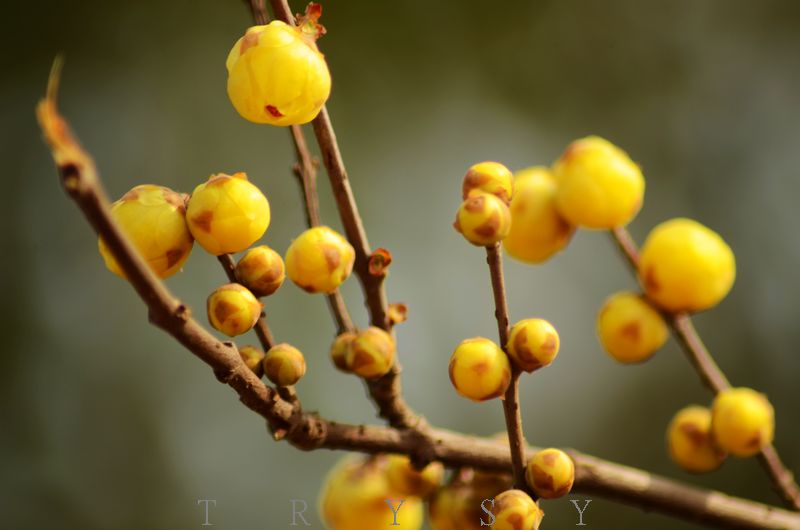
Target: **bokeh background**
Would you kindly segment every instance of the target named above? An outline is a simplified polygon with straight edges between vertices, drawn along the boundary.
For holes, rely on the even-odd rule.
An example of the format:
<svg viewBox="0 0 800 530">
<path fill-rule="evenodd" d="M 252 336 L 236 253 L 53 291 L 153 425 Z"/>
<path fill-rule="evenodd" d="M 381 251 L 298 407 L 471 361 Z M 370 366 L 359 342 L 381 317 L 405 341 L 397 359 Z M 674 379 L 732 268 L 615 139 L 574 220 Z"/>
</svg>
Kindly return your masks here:
<svg viewBox="0 0 800 530">
<path fill-rule="evenodd" d="M 484 257 L 451 229 L 464 170 L 483 158 L 500 160 L 514 169 L 551 162 L 571 139 L 595 132 L 623 146 L 642 165 L 648 183 L 645 207 L 630 228 L 640 242 L 654 224 L 674 216 L 692 216 L 716 230 L 734 247 L 738 262 L 737 286 L 715 311 L 697 317 L 698 327 L 733 382 L 766 391 L 777 407 L 777 446 L 789 465 L 800 471 L 798 404 L 800 286 L 800 1 L 560 1 L 504 2 L 396 0 L 392 2 L 332 1 L 325 3 L 323 48 L 335 78 L 329 107 L 372 245 L 390 248 L 396 259 L 388 285 L 389 298 L 410 305 L 410 319 L 398 331 L 407 400 L 437 425 L 487 436 L 504 428 L 499 403 L 473 404 L 455 395 L 445 370 L 452 348 L 464 337 L 496 334 Z M 287 131 L 246 123 L 226 101 L 224 59 L 250 20 L 243 2 L 232 0 L 108 2 L 43 0 L 7 6 L 3 16 L 0 89 L 2 170 L 0 403 L 0 512 L 4 528 L 157 529 L 194 528 L 204 521 L 197 499 L 217 499 L 211 522 L 221 529 L 288 528 L 292 497 L 314 504 L 322 477 L 340 455 L 322 451 L 306 454 L 269 440 L 263 421 L 240 405 L 203 364 L 146 322 L 146 312 L 127 284 L 105 271 L 88 225 L 60 189 L 32 115 L 55 53 L 66 53 L 61 106 L 96 161 L 114 198 L 138 183 L 158 183 L 188 192 L 213 172 L 245 171 L 270 196 L 274 219 L 264 241 L 282 252 L 303 227 L 298 191 L 291 175 L 292 152 Z M 538 315 L 550 319 L 562 333 L 562 352 L 553 366 L 523 380 L 523 416 L 531 443 L 571 447 L 690 482 L 777 504 L 768 482 L 755 461 L 730 460 L 717 474 L 691 477 L 669 463 L 662 440 L 665 426 L 678 407 L 710 400 L 674 342 L 643 366 L 619 367 L 603 353 L 594 336 L 594 315 L 606 295 L 636 285 L 604 233 L 579 232 L 567 251 L 541 267 L 506 262 L 512 319 Z M 306 352 L 311 370 L 298 388 L 307 407 L 349 423 L 377 421 L 358 380 L 333 371 L 326 352 L 334 330 L 323 301 L 288 284 L 266 303 L 274 332 Z M 183 271 L 168 284 L 202 315 L 205 296 L 224 279 L 216 261 L 197 247 Z M 584 521 L 596 528 L 691 528 L 695 527 L 594 497 Z M 575 525 L 578 514 L 567 500 L 546 502 L 548 529 Z M 320 183 L 324 220 L 337 228 L 339 224 L 324 175 Z M 355 280 L 344 288 L 352 313 L 365 323 Z"/>
</svg>

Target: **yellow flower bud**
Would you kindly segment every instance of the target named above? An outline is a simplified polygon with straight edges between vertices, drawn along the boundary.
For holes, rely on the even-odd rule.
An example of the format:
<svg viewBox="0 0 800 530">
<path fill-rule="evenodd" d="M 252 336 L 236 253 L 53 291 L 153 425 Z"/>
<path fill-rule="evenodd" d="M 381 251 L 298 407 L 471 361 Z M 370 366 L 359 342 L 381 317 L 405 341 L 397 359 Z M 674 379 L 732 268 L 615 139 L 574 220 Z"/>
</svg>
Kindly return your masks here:
<svg viewBox="0 0 800 530">
<path fill-rule="evenodd" d="M 711 308 L 720 302 L 732 288 L 736 273 L 735 259 L 732 250 L 718 234 L 699 223 L 690 219 L 676 218 L 660 224 L 651 231 L 642 248 L 639 265 L 640 281 L 650 299 L 669 311 L 699 311 Z"/>
<path fill-rule="evenodd" d="M 185 221 L 186 195 L 175 192 L 165 187 L 153 185 L 141 185 L 133 188 L 111 206 L 112 219 L 130 239 L 143 258 L 157 276 L 161 278 L 166 278 L 179 271 L 190 254 L 193 244 L 193 240 Z M 98 247 L 108 269 L 119 277 L 126 277 L 103 240 L 98 238 Z"/>
<path fill-rule="evenodd" d="M 250 27 L 243 37 L 238 40 L 229 53 L 226 63 L 228 72 L 227 91 L 232 104 L 242 117 L 252 122 L 282 126 L 307 123 L 315 118 L 330 95 L 331 80 L 326 61 L 315 44 L 315 36 L 310 35 L 299 27 L 290 26 L 281 21 L 272 21 L 268 25 Z"/>
<path fill-rule="evenodd" d="M 510 384 L 511 376 L 511 367 L 507 356 L 495 343 L 488 339 L 479 337 L 465 340 L 458 345 L 451 357 L 449 365 L 449 373 L 450 379 L 457 392 L 461 395 L 475 401 L 483 401 L 498 397 L 504 394 Z"/>
<path fill-rule="evenodd" d="M 356 338 L 357 334 L 353 332 L 344 332 L 335 338 L 330 350 L 330 356 L 336 368 L 343 372 L 349 373 L 351 371 L 347 363 L 347 356 L 353 341 Z"/>
<path fill-rule="evenodd" d="M 287 274 L 294 283 L 308 292 L 313 293 L 330 293 L 337 289 L 347 278 L 351 273 L 355 257 L 355 251 L 342 235 L 325 226 L 310 228 L 304 232 L 290 244 L 285 257 Z"/>
<path fill-rule="evenodd" d="M 514 194 L 510 204 L 511 228 L 503 243 L 506 250 L 511 257 L 526 263 L 534 264 L 543 262 L 567 246 L 576 228 L 571 225 L 561 216 L 556 207 L 556 198 L 557 184 L 551 172 L 546 167 L 532 167 L 514 174 Z"/>
<path fill-rule="evenodd" d="M 530 372 L 551 364 L 557 355 L 560 343 L 559 336 L 554 327 L 547 320 L 534 318 L 520 321 L 514 325 L 511 329 L 507 346 L 507 351 L 517 366 L 526 372 Z"/>
<path fill-rule="evenodd" d="M 491 503 L 486 499 L 492 499 L 503 491 L 511 487 L 510 477 L 503 475 L 484 473 L 462 469 L 454 481 L 439 489 L 432 497 L 429 504 L 429 520 L 433 530 L 483 530 L 487 525 L 481 525 L 481 521 L 488 523 L 492 521 L 483 508 L 491 511 Z"/>
<path fill-rule="evenodd" d="M 459 232 L 472 244 L 478 246 L 490 246 L 502 240 L 508 235 L 511 224 L 511 216 L 508 206 L 500 199 L 493 195 L 478 191 L 473 191 L 467 199 L 463 202 L 458 211 L 454 225 L 455 229 Z"/>
<path fill-rule="evenodd" d="M 392 488 L 386 473 L 387 459 L 381 456 L 368 459 L 355 455 L 349 455 L 341 460 L 326 478 L 321 491 L 320 512 L 325 524 L 332 530 L 358 530 L 390 528 L 395 522 L 395 510 L 397 526 L 405 530 L 420 530 L 423 522 L 423 503 L 418 497 L 404 497 Z M 401 499 L 406 500 L 398 510 Z M 387 499 L 391 502 L 392 506 L 387 503 Z"/>
<path fill-rule="evenodd" d="M 767 445 L 773 441 L 775 424 L 773 407 L 764 395 L 749 388 L 731 388 L 718 393 L 712 405 L 712 418 L 711 427 L 715 443 L 722 449 L 736 456 L 747 457 L 757 454 Z"/>
<path fill-rule="evenodd" d="M 230 283 L 217 288 L 209 297 L 207 301 L 207 311 L 210 324 L 219 331 L 231 337 L 240 335 L 252 329 L 261 314 L 262 306 L 252 293 L 240 284 Z"/>
<path fill-rule="evenodd" d="M 396 350 L 396 345 L 392 336 L 380 328 L 370 327 L 358 333 L 351 343 L 347 351 L 346 363 L 350 371 L 363 378 L 372 379 L 385 375 L 393 367 Z"/>
<path fill-rule="evenodd" d="M 513 489 L 503 492 L 494 498 L 494 504 L 491 510 L 495 517 L 495 521 L 492 526 L 493 530 L 537 530 L 541 523 L 544 513 L 527 493 L 521 490 Z"/>
<path fill-rule="evenodd" d="M 608 141 L 596 136 L 590 136 L 573 142 L 554 165 L 553 170 L 558 183 L 556 198 L 558 209 L 565 219 L 572 224 L 595 229 L 608 229 L 625 225 L 636 215 L 642 206 L 645 187 L 645 182 L 640 169 L 625 152 Z"/>
<path fill-rule="evenodd" d="M 422 470 L 418 470 L 413 467 L 408 456 L 404 455 L 390 455 L 387 466 L 387 477 L 392 488 L 404 497 L 411 496 L 426 498 L 441 484 L 444 476 L 444 466 L 439 462 L 433 462 L 429 464 Z"/>
<path fill-rule="evenodd" d="M 554 448 L 548 448 L 536 453 L 527 463 L 525 477 L 528 484 L 538 496 L 547 499 L 553 499 L 561 497 L 569 493 L 573 485 L 575 475 L 574 462 L 565 452 Z"/>
<path fill-rule="evenodd" d="M 189 202 L 186 216 L 189 228 L 193 236 L 202 247 L 213 255 L 239 252 L 249 247 L 264 234 L 270 223 L 270 208 L 267 199 L 259 189 L 248 181 L 245 173 L 237 173 L 233 175 L 219 174 L 211 176 L 208 181 L 196 187 Z"/>
<path fill-rule="evenodd" d="M 262 364 L 265 354 L 261 349 L 248 345 L 239 348 L 240 356 L 246 365 L 255 373 L 259 376 L 263 374 L 263 368 Z"/>
<path fill-rule="evenodd" d="M 672 460 L 685 470 L 696 473 L 708 472 L 717 469 L 726 458 L 726 454 L 714 444 L 711 434 L 712 413 L 707 407 L 693 405 L 681 409 L 674 417 L 670 423 L 667 432 L 667 443 L 670 456 Z"/>
<path fill-rule="evenodd" d="M 649 359 L 668 339 L 668 329 L 660 313 L 656 310 L 641 296 L 630 292 L 619 292 L 608 298 L 598 313 L 597 322 L 597 333 L 601 343 L 610 356 L 621 363 L 636 363 Z"/>
<path fill-rule="evenodd" d="M 271 382 L 280 387 L 283 387 L 295 385 L 304 375 L 306 371 L 306 363 L 303 355 L 297 348 L 285 343 L 274 345 L 267 353 L 263 360 L 264 373 Z"/>
<path fill-rule="evenodd" d="M 265 245 L 262 245 L 251 249 L 239 260 L 236 266 L 236 273 L 238 280 L 257 297 L 263 297 L 273 294 L 282 284 L 285 278 L 285 268 L 282 258 L 277 252 Z"/>
<path fill-rule="evenodd" d="M 480 191 L 494 195 L 507 204 L 509 203 L 514 191 L 513 175 L 508 168 L 501 163 L 488 161 L 476 164 L 470 167 L 463 180 L 462 189 L 462 197 L 465 201 L 475 190 Z"/>
</svg>

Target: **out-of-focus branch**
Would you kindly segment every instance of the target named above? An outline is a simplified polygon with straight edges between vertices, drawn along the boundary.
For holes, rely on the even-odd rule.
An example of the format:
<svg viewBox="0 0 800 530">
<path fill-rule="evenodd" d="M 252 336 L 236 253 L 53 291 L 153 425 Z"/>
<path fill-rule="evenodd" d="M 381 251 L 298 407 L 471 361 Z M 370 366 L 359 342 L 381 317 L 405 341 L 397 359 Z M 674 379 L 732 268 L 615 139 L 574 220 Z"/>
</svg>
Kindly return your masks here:
<svg viewBox="0 0 800 530">
<path fill-rule="evenodd" d="M 276 439 L 284 438 L 303 451 L 324 448 L 372 453 L 387 452 L 414 455 L 425 454 L 452 467 L 468 466 L 491 471 L 509 472 L 512 466 L 506 447 L 491 441 L 434 429 L 424 437 L 414 430 L 340 424 L 325 420 L 312 413 L 303 412 L 284 401 L 243 363 L 234 345 L 219 341 L 193 318 L 189 309 L 177 299 L 153 273 L 111 217 L 110 204 L 97 175 L 94 162 L 73 137 L 66 122 L 57 111 L 55 103 L 56 74 L 46 97 L 37 108 L 37 114 L 46 140 L 50 146 L 64 188 L 97 233 L 102 236 L 128 279 L 147 307 L 152 321 L 212 368 L 219 381 L 232 387 L 246 406 L 267 420 Z M 727 528 L 780 529 L 800 530 L 800 515 L 720 493 L 691 487 L 635 469 L 572 452 L 576 467 L 575 491 L 592 493 L 642 508 L 689 520 Z"/>
<path fill-rule="evenodd" d="M 662 310 L 662 314 L 672 330 L 674 335 L 705 386 L 715 394 L 731 386 L 725 374 L 719 367 L 705 345 L 693 324 L 691 317 L 686 313 L 670 313 Z M 771 479 L 774 488 L 787 506 L 800 511 L 800 488 L 794 478 L 793 474 L 782 462 L 773 444 L 768 444 L 759 455 L 759 460 Z M 634 275 L 638 277 L 639 249 L 627 229 L 621 226 L 610 232 L 612 239 L 627 261 Z"/>
<path fill-rule="evenodd" d="M 510 454 L 515 485 L 516 488 L 532 493 L 525 480 L 525 439 L 523 430 L 519 400 L 519 385 L 520 371 L 514 362 L 509 358 L 511 369 L 511 378 L 509 386 L 502 401 L 509 442 Z M 509 336 L 509 316 L 507 304 L 502 263 L 502 255 L 499 242 L 486 248 L 487 262 L 489 266 L 495 307 L 495 316 L 497 321 L 500 346 L 508 357 L 507 347 Z"/>
</svg>

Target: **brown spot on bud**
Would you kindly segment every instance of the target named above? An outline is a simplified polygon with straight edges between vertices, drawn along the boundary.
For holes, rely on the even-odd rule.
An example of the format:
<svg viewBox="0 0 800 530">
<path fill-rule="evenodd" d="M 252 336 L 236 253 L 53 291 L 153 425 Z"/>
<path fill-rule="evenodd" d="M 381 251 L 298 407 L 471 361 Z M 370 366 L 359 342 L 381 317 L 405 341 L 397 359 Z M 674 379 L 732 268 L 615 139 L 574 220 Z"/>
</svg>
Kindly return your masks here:
<svg viewBox="0 0 800 530">
<path fill-rule="evenodd" d="M 336 270 L 341 263 L 341 256 L 339 250 L 335 246 L 325 245 L 322 248 L 323 253 L 328 269 L 332 272 Z"/>
<path fill-rule="evenodd" d="M 645 286 L 646 290 L 652 292 L 656 292 L 660 290 L 660 284 L 657 279 L 654 267 L 650 266 L 644 272 L 643 279 Z"/>
<path fill-rule="evenodd" d="M 369 366 L 375 364 L 375 359 L 370 355 L 368 353 L 361 350 L 355 350 L 350 368 L 351 370 L 356 371 L 363 367 Z"/>
<path fill-rule="evenodd" d="M 485 207 L 486 198 L 483 194 L 480 194 L 469 197 L 465 202 L 464 205 L 465 210 L 471 213 L 477 213 L 483 211 Z"/>
<path fill-rule="evenodd" d="M 493 211 L 489 218 L 481 225 L 474 230 L 475 233 L 483 237 L 490 238 L 494 237 L 497 233 L 500 227 L 500 216 L 497 211 Z"/>
<path fill-rule="evenodd" d="M 552 452 L 547 452 L 542 456 L 542 460 L 545 464 L 549 466 L 553 466 L 556 462 L 557 458 L 556 454 Z"/>
<path fill-rule="evenodd" d="M 641 332 L 642 334 L 641 326 L 639 322 L 634 321 L 626 324 L 620 330 L 620 334 L 624 337 L 634 342 L 639 342 L 641 339 Z"/>
<path fill-rule="evenodd" d="M 485 362 L 478 362 L 472 366 L 472 370 L 477 373 L 477 374 L 482 375 L 489 371 L 490 367 L 489 363 Z"/>
<path fill-rule="evenodd" d="M 220 300 L 216 305 L 214 309 L 214 314 L 217 320 L 222 323 L 227 321 L 232 315 L 237 313 L 239 309 L 236 305 L 231 303 L 224 300 Z"/>
<path fill-rule="evenodd" d="M 479 188 L 488 181 L 488 177 L 485 174 L 477 172 L 474 169 L 470 168 L 464 178 L 462 186 L 462 198 L 467 199 L 471 190 Z"/>
<path fill-rule="evenodd" d="M 180 261 L 184 254 L 184 252 L 180 249 L 174 249 L 167 251 L 166 255 L 167 261 L 167 267 L 170 268 Z"/>
<path fill-rule="evenodd" d="M 276 118 L 279 118 L 284 116 L 284 114 L 279 111 L 278 108 L 272 105 L 265 105 L 265 110 L 272 116 Z"/>
<path fill-rule="evenodd" d="M 215 213 L 211 210 L 204 210 L 195 216 L 192 221 L 196 226 L 207 233 L 211 231 L 211 223 Z"/>
<path fill-rule="evenodd" d="M 707 440 L 705 433 L 699 429 L 695 423 L 690 422 L 686 422 L 679 425 L 678 429 L 685 434 L 687 438 L 691 441 L 693 445 L 698 446 L 702 446 Z"/>
<path fill-rule="evenodd" d="M 124 194 L 120 200 L 128 202 L 131 202 L 137 200 L 140 195 L 139 191 L 138 186 L 137 187 L 130 190 Z"/>
<path fill-rule="evenodd" d="M 557 338 L 552 334 L 548 334 L 547 337 L 542 344 L 541 347 L 542 352 L 549 357 L 551 355 L 557 350 L 558 344 Z"/>
<path fill-rule="evenodd" d="M 508 515 L 506 520 L 510 523 L 515 530 L 524 530 L 523 526 L 524 522 L 524 517 L 520 514 L 515 512 Z"/>
<path fill-rule="evenodd" d="M 546 492 L 552 492 L 555 488 L 554 479 L 551 474 L 543 470 L 538 466 L 535 465 L 532 467 L 534 484 L 538 490 L 542 490 Z"/>
<path fill-rule="evenodd" d="M 240 46 L 240 55 L 242 55 L 249 49 L 256 46 L 258 43 L 261 32 L 259 31 L 248 31 L 242 39 Z"/>
<path fill-rule="evenodd" d="M 211 176 L 205 185 L 209 187 L 214 187 L 221 186 L 232 178 L 231 176 L 223 173 L 219 173 Z"/>
</svg>

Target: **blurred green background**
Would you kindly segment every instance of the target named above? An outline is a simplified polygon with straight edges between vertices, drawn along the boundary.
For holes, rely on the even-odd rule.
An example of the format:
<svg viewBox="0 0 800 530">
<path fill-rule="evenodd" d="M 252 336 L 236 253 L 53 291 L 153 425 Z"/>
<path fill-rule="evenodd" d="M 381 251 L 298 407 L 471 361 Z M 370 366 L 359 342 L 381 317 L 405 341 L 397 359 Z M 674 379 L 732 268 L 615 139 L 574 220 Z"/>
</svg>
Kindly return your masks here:
<svg viewBox="0 0 800 530">
<path fill-rule="evenodd" d="M 388 284 L 389 298 L 410 305 L 410 319 L 397 330 L 409 402 L 439 426 L 488 436 L 504 427 L 499 403 L 473 404 L 455 395 L 445 370 L 452 348 L 464 337 L 496 334 L 484 256 L 451 229 L 463 172 L 474 162 L 494 158 L 516 169 L 552 161 L 572 138 L 597 133 L 624 147 L 643 167 L 648 183 L 645 207 L 630 228 L 640 242 L 653 225 L 672 216 L 692 216 L 721 233 L 737 253 L 738 277 L 734 290 L 715 311 L 697 317 L 698 327 L 733 382 L 766 391 L 777 408 L 777 446 L 789 465 L 800 471 L 798 404 L 800 284 L 800 3 L 793 0 L 558 1 L 506 2 L 326 1 L 323 20 L 330 32 L 321 42 L 335 81 L 329 108 L 372 245 L 390 248 L 395 258 Z M 0 357 L 0 510 L 3 528 L 158 529 L 197 528 L 204 520 L 196 499 L 217 499 L 211 522 L 221 529 L 285 529 L 290 522 L 290 498 L 303 498 L 314 506 L 321 479 L 339 455 L 323 451 L 307 454 L 269 440 L 263 422 L 242 406 L 205 366 L 146 321 L 146 311 L 127 284 L 105 271 L 88 225 L 62 192 L 32 116 L 55 53 L 66 53 L 60 105 L 97 162 L 112 197 L 149 181 L 188 192 L 211 173 L 245 171 L 270 197 L 274 219 L 264 241 L 282 252 L 303 227 L 299 196 L 291 173 L 292 152 L 287 131 L 248 123 L 237 116 L 226 98 L 224 57 L 250 21 L 244 3 L 234 0 L 108 2 L 43 0 L 6 8 L 2 34 L 2 229 L 2 353 Z M 711 476 L 691 477 L 669 463 L 662 440 L 665 426 L 678 407 L 710 400 L 674 342 L 643 366 L 619 367 L 603 353 L 594 336 L 594 315 L 606 295 L 636 285 L 604 233 L 578 232 L 569 249 L 542 267 L 506 262 L 512 320 L 536 315 L 551 319 L 562 335 L 562 352 L 552 367 L 523 380 L 523 417 L 531 443 L 574 448 L 680 479 L 777 504 L 756 461 L 732 460 Z M 298 388 L 307 407 L 345 422 L 376 422 L 359 381 L 334 371 L 325 353 L 334 332 L 323 301 L 288 284 L 266 303 L 275 335 L 305 351 L 311 369 Z M 170 287 L 201 314 L 205 298 L 224 279 L 218 264 L 198 247 Z M 596 528 L 690 528 L 694 526 L 594 498 L 584 521 Z M 545 502 L 546 528 L 572 527 L 578 514 L 567 500 Z M 324 174 L 320 183 L 324 220 L 339 227 Z M 356 281 L 344 288 L 352 313 L 365 323 Z"/>
</svg>

